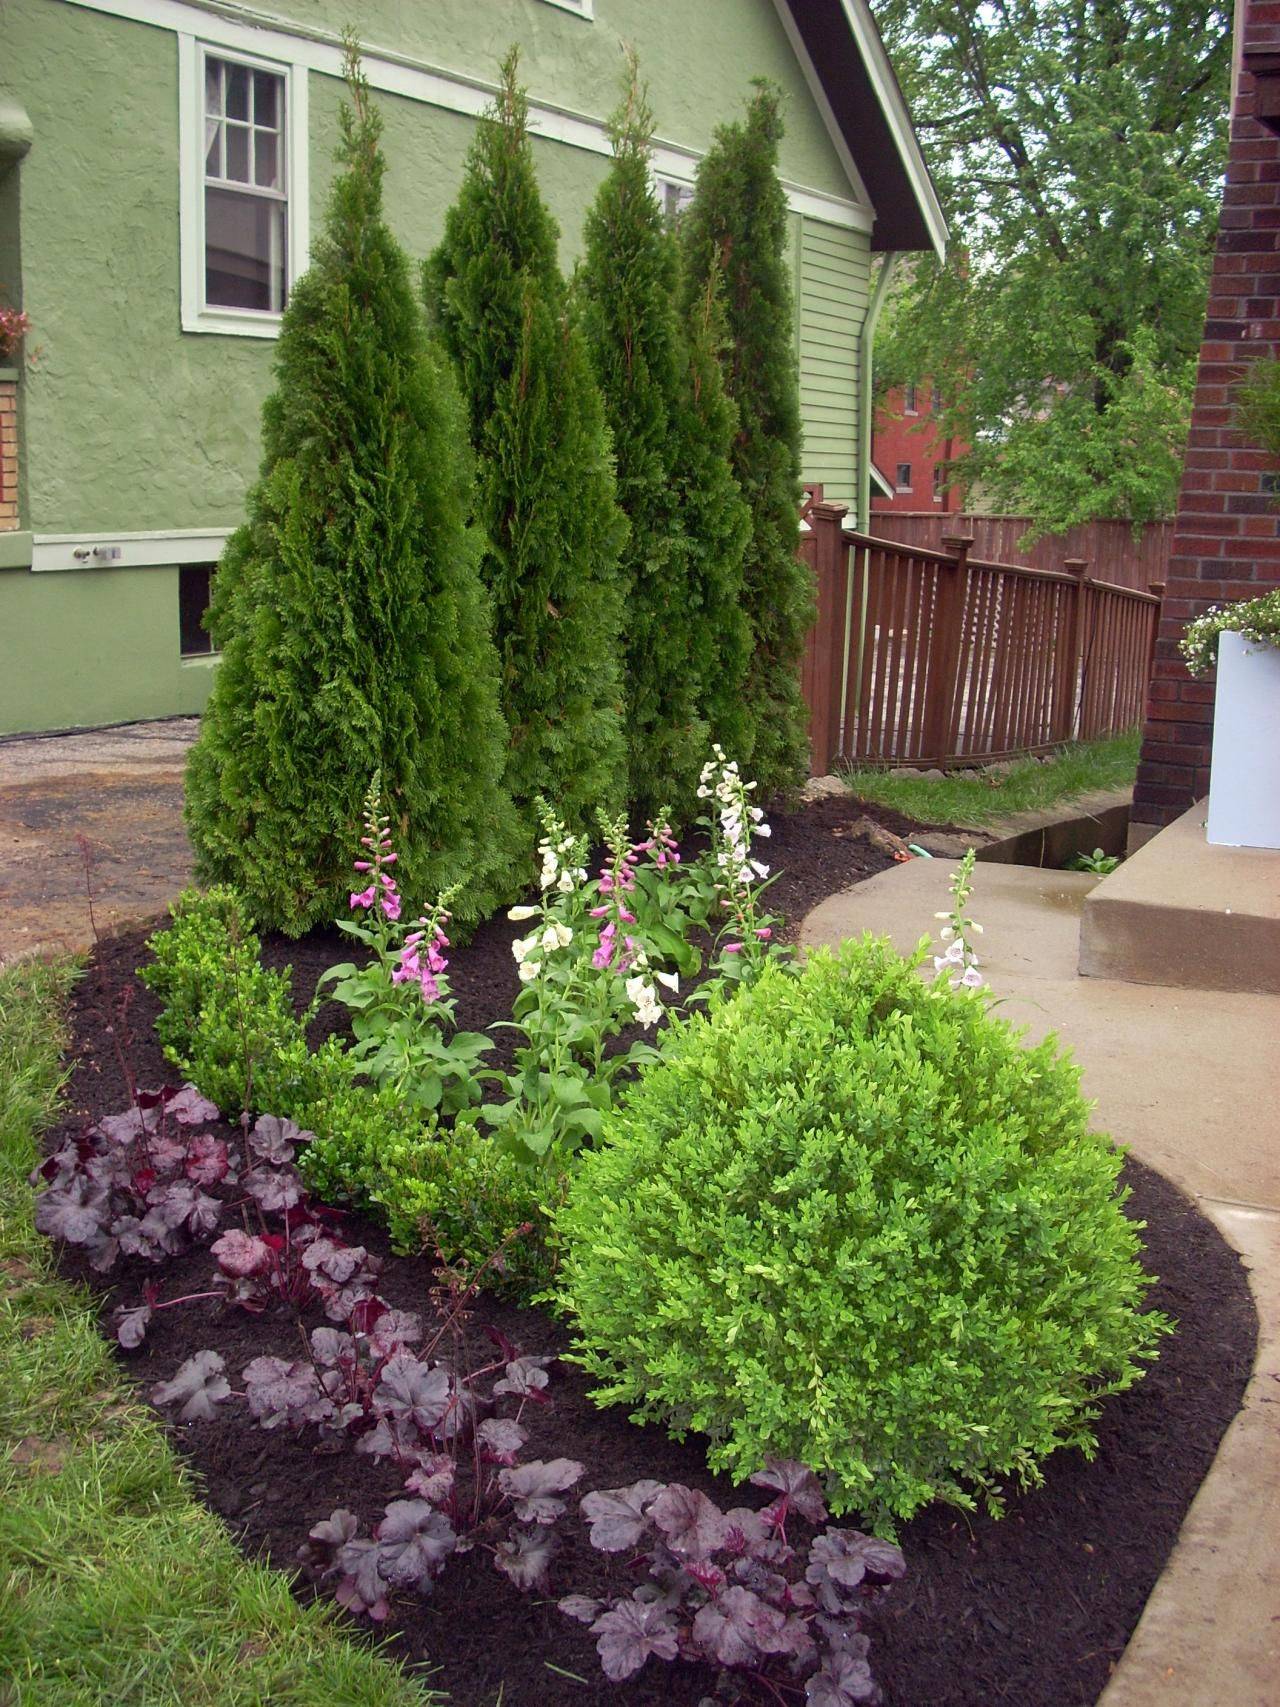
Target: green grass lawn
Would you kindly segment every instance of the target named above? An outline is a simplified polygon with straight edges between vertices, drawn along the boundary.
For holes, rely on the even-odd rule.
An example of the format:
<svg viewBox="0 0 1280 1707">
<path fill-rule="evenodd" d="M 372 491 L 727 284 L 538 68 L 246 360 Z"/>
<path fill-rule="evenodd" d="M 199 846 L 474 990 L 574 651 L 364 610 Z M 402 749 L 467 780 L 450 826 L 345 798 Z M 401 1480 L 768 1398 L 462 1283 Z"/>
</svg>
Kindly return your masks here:
<svg viewBox="0 0 1280 1707">
<path fill-rule="evenodd" d="M 285 1576 L 242 1559 L 219 1520 L 199 1504 L 155 1417 L 134 1395 L 98 1331 L 86 1297 L 55 1276 L 45 1241 L 33 1230 L 27 1175 L 37 1156 L 37 1134 L 52 1112 L 60 1085 L 59 1050 L 62 1008 L 74 971 L 33 961 L 0 973 L 0 1703 L 5 1707 L 393 1707 L 417 1707 L 442 1698 L 415 1685 L 367 1642 L 346 1632 L 326 1605 L 302 1607 L 292 1597 Z"/>
<path fill-rule="evenodd" d="M 1131 786 L 1136 775 L 1141 731 L 1135 730 L 1099 741 L 1066 745 L 1046 764 L 1029 758 L 1004 774 L 960 773 L 941 779 L 891 777 L 885 771 L 861 770 L 844 773 L 844 779 L 859 797 L 885 805 L 923 823 L 955 823 L 980 827 L 1011 814 L 1051 807 L 1093 791 Z"/>
</svg>

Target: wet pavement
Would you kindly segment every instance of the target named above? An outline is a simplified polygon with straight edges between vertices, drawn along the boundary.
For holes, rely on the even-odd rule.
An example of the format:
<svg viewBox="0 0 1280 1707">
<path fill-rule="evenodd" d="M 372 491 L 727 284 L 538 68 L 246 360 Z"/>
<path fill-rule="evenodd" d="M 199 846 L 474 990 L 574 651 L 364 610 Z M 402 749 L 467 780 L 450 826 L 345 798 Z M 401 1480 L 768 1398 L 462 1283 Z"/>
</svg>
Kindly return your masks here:
<svg viewBox="0 0 1280 1707">
<path fill-rule="evenodd" d="M 182 820 L 185 759 L 198 730 L 198 718 L 185 718 L 62 736 L 39 736 L 0 741 L 0 965 L 32 953 L 78 952 L 93 942 L 90 903 L 98 930 L 106 933 L 160 913 L 189 880 L 192 859 Z"/>
</svg>

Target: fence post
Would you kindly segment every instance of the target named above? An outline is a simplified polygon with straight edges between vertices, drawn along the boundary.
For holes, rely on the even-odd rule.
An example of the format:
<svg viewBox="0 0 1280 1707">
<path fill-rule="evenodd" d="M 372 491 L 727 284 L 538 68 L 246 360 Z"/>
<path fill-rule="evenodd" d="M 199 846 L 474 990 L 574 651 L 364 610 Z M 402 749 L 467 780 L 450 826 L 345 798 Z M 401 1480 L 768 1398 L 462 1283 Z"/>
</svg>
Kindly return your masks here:
<svg viewBox="0 0 1280 1707">
<path fill-rule="evenodd" d="M 1088 560 L 1080 558 L 1066 558 L 1064 562 L 1064 570 L 1073 576 L 1076 584 L 1073 632 L 1069 665 L 1071 690 L 1067 705 L 1067 722 L 1063 739 L 1079 738 L 1082 730 L 1087 679 L 1086 643 L 1085 638 L 1087 611 Z"/>
<path fill-rule="evenodd" d="M 967 559 L 974 542 L 971 536 L 943 535 L 941 544 L 953 556 L 953 562 L 938 565 L 937 597 L 930 639 L 929 701 L 924 730 L 925 756 L 933 759 L 940 768 L 950 755 L 959 694 L 960 633 L 966 586 Z"/>
<path fill-rule="evenodd" d="M 813 695 L 810 707 L 810 775 L 828 775 L 837 745 L 844 660 L 847 572 L 847 548 L 842 525 L 849 507 L 819 500 L 810 503 L 806 518 L 813 540 L 813 565 L 816 587 L 816 615 L 813 636 Z"/>
</svg>

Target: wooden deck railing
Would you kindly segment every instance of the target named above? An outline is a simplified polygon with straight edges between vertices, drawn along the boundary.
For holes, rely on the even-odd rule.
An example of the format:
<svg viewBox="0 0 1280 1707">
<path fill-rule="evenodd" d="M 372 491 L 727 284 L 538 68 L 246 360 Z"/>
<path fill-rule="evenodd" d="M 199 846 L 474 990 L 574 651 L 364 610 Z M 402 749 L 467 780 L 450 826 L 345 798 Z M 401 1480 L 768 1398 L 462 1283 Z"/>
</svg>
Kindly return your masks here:
<svg viewBox="0 0 1280 1707">
<path fill-rule="evenodd" d="M 943 550 L 907 546 L 846 529 L 845 508 L 815 500 L 807 505 L 800 550 L 816 576 L 817 616 L 804 659 L 803 685 L 810 712 L 812 774 L 825 774 L 840 760 L 856 764 L 929 766 L 984 763 L 1124 730 L 1141 720 L 1161 587 L 1143 593 L 1091 578 L 1087 562 L 1070 559 L 1054 571 L 975 560 L 967 538 L 948 539 Z"/>
</svg>

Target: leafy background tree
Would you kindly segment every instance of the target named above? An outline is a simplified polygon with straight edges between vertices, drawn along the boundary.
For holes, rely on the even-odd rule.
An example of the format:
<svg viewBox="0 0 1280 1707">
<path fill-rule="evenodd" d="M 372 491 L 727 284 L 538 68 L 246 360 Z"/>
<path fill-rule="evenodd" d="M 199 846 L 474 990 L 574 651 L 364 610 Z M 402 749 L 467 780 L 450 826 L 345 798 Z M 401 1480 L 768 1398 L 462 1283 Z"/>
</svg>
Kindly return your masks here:
<svg viewBox="0 0 1280 1707">
<path fill-rule="evenodd" d="M 514 48 L 503 61 L 501 89 L 494 109 L 479 121 L 458 199 L 447 215 L 444 239 L 423 270 L 427 300 L 459 376 L 478 464 L 477 515 L 488 539 L 482 570 L 492 595 L 503 704 L 511 739 L 507 780 L 530 825 L 534 797 L 544 793 L 570 825 L 594 824 L 595 808 L 616 806 L 624 793 L 618 556 L 626 535 L 626 521 L 617 505 L 608 433 L 582 333 L 572 316 L 556 253 L 558 229 L 539 195 L 528 132 L 528 108 Z"/>
<path fill-rule="evenodd" d="M 502 784 L 507 734 L 498 708 L 498 670 L 479 567 L 481 540 L 468 521 L 472 472 L 464 412 L 446 359 L 430 345 L 408 262 L 382 218 L 381 124 L 349 40 L 338 173 L 311 267 L 291 291 L 276 352 L 276 388 L 263 408 L 263 470 L 248 499 L 248 520 L 229 540 L 215 580 L 209 627 L 222 659 L 187 775 L 186 815 L 201 877 L 236 884 L 261 923 L 298 933 L 345 908 L 365 791 L 376 769 L 393 823 L 403 892 L 416 899 L 463 881 L 455 910 L 462 919 L 486 913 L 510 888 L 516 819 Z"/>
<path fill-rule="evenodd" d="M 800 690 L 799 667 L 813 614 L 812 576 L 796 554 L 801 437 L 792 294 L 786 257 L 787 203 L 777 173 L 777 152 L 782 130 L 780 90 L 759 81 L 743 120 L 718 127 L 712 147 L 699 166 L 695 195 L 681 222 L 686 321 L 693 325 L 707 314 L 708 297 L 722 280 L 725 336 L 721 356 L 725 390 L 737 413 L 732 467 L 751 514 L 751 532 L 744 559 L 743 600 L 752 645 L 744 694 L 744 753 L 765 794 L 794 789 L 807 770 L 807 715 Z"/>
<path fill-rule="evenodd" d="M 733 743 L 741 737 L 735 714 L 746 662 L 746 630 L 740 602 L 742 559 L 750 522 L 728 461 L 735 418 L 723 393 L 707 311 L 693 341 L 685 336 L 679 309 L 680 252 L 654 192 L 649 171 L 653 119 L 631 55 L 626 97 L 610 126 L 615 160 L 585 221 L 585 256 L 575 277 L 576 293 L 614 447 L 618 499 L 631 527 L 619 564 L 627 618 L 624 624 L 628 797 L 637 816 L 648 817 L 664 805 L 686 811 L 691 805 L 711 735 Z"/>
<path fill-rule="evenodd" d="M 980 8 L 959 0 L 886 0 L 876 11 L 950 221 L 953 241 L 948 263 L 917 262 L 888 317 L 877 353 L 877 385 L 933 378 L 944 394 L 944 430 L 974 445 L 956 474 L 979 487 L 985 507 L 1030 512 L 1040 532 L 1103 516 L 1143 521 L 1169 514 L 1174 506 L 1188 422 L 1225 157 L 1231 9 L 1189 0 L 1006 0 Z"/>
</svg>

